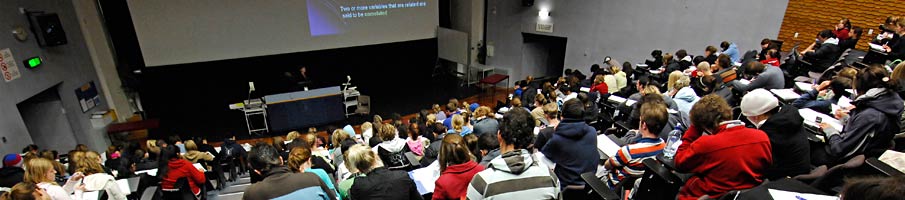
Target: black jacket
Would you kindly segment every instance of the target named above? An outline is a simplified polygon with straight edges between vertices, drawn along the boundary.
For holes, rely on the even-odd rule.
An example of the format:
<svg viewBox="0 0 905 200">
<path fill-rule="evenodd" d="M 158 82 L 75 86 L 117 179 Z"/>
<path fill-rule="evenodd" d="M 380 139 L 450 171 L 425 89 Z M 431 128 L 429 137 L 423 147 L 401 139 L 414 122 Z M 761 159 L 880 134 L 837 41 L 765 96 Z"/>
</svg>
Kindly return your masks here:
<svg viewBox="0 0 905 200">
<path fill-rule="evenodd" d="M 365 176 L 356 178 L 355 182 L 349 190 L 349 194 L 353 200 L 421 200 L 422 198 L 416 187 L 414 182 L 405 171 L 388 170 L 384 167 L 375 168 Z"/>
<path fill-rule="evenodd" d="M 824 42 L 813 52 L 809 52 L 805 53 L 804 59 L 812 64 L 810 71 L 815 72 L 822 73 L 834 63 L 838 59 L 842 52 L 837 44 L 830 43 Z"/>
<path fill-rule="evenodd" d="M 2 167 L 4 168 L 0 168 L 0 187 L 4 187 L 9 188 L 13 187 L 14 185 L 23 181 L 24 174 L 24 170 L 22 168 L 18 167 Z"/>
<path fill-rule="evenodd" d="M 769 137 L 772 148 L 773 165 L 769 168 L 765 174 L 766 178 L 772 180 L 783 178 L 787 176 L 792 177 L 800 174 L 804 174 L 810 172 L 810 149 L 806 134 L 811 134 L 803 127 L 803 119 L 800 115 L 797 108 L 791 105 L 787 104 L 780 107 L 779 111 L 767 119 L 759 129 L 765 132 Z"/>
</svg>

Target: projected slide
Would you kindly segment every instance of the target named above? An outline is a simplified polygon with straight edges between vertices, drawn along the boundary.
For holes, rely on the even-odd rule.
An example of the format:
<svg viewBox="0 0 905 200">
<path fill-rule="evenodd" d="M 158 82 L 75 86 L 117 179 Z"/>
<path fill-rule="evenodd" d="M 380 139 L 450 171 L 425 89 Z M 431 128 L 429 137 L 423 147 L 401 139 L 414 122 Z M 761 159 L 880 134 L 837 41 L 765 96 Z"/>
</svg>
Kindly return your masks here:
<svg viewBox="0 0 905 200">
<path fill-rule="evenodd" d="M 418 9 L 428 9 L 428 2 L 424 1 L 392 0 L 377 1 L 359 0 L 308 0 L 307 6 L 309 26 L 310 32 L 312 36 L 330 35 L 344 33 L 357 24 L 372 22 L 370 18 L 388 18 L 392 15 L 403 16 L 416 12 L 425 12 Z"/>
<path fill-rule="evenodd" d="M 143 59 L 148 67 L 300 52 L 434 38 L 439 21 L 437 0 L 252 0 L 127 0 Z"/>
</svg>

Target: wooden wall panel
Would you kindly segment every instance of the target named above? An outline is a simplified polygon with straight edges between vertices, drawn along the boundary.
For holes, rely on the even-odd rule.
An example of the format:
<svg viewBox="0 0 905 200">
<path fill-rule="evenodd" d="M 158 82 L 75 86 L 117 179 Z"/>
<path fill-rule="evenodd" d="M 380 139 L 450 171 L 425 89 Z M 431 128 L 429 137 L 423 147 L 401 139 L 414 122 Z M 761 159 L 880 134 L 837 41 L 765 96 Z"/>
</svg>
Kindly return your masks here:
<svg viewBox="0 0 905 200">
<path fill-rule="evenodd" d="M 783 47 L 782 51 L 787 51 L 791 49 L 796 42 L 801 42 L 801 50 L 814 41 L 818 32 L 825 29 L 833 29 L 840 19 L 844 18 L 848 18 L 852 21 L 852 26 L 858 26 L 864 29 L 861 39 L 856 47 L 857 49 L 866 50 L 868 42 L 879 33 L 878 26 L 886 20 L 887 16 L 896 15 L 905 15 L 905 1 L 896 0 L 790 0 L 781 26 L 778 39 L 784 41 Z M 869 28 L 874 30 L 873 35 L 868 35 Z M 799 34 L 798 39 L 793 36 L 797 31 Z"/>
</svg>

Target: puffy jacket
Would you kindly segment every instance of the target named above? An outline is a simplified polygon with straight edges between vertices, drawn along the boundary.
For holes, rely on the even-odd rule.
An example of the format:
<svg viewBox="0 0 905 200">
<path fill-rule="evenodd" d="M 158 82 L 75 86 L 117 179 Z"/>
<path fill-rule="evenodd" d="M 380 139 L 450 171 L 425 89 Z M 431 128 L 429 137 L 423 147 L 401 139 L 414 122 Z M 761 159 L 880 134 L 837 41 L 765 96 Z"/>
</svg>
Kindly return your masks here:
<svg viewBox="0 0 905 200">
<path fill-rule="evenodd" d="M 741 121 L 725 121 L 710 135 L 703 135 L 701 130 L 692 125 L 685 133 L 675 156 L 675 164 L 679 171 L 693 173 L 692 177 L 688 179 L 678 195 L 680 200 L 693 200 L 707 194 L 712 198 L 718 198 L 728 191 L 751 188 L 760 184 L 764 179 L 763 174 L 772 163 L 772 158 L 770 142 L 768 136 L 762 131 L 745 127 Z"/>
<path fill-rule="evenodd" d="M 183 157 L 193 163 L 197 163 L 200 161 L 213 161 L 214 157 L 214 156 L 205 152 L 201 152 L 196 150 L 190 150 L 183 154 Z"/>
<path fill-rule="evenodd" d="M 883 152 L 889 148 L 890 142 L 895 134 L 899 132 L 900 128 L 898 123 L 904 107 L 902 99 L 895 93 L 883 88 L 873 88 L 855 99 L 852 103 L 856 108 L 850 112 L 851 116 L 843 128 L 841 134 L 834 134 L 832 129 L 826 130 L 828 137 L 828 151 L 835 161 L 840 162 L 853 156 L 863 154 L 868 157 L 879 157 Z"/>
<path fill-rule="evenodd" d="M 679 89 L 676 93 L 672 98 L 676 104 L 677 110 L 687 115 L 688 115 L 693 105 L 700 99 L 695 92 L 691 87 L 686 87 Z"/>
<path fill-rule="evenodd" d="M 496 119 L 490 118 L 483 118 L 476 121 L 473 126 L 473 132 L 476 136 L 480 136 L 484 134 L 496 134 L 499 128 L 499 123 Z"/>
<path fill-rule="evenodd" d="M 84 177 L 83 183 L 85 184 L 85 190 L 90 191 L 98 191 L 103 190 L 108 194 L 108 199 L 115 200 L 123 200 L 127 199 L 124 191 L 121 191 L 114 177 L 108 174 L 102 173 L 96 173 Z"/>
<path fill-rule="evenodd" d="M 810 71 L 820 73 L 822 73 L 834 63 L 839 57 L 842 53 L 838 44 L 838 39 L 832 38 L 826 40 L 814 51 L 805 53 L 804 58 L 805 59 L 811 62 L 812 66 L 811 65 Z"/>
<path fill-rule="evenodd" d="M 288 168 L 281 166 L 272 168 L 263 172 L 264 179 L 248 187 L 244 193 L 242 199 L 247 200 L 260 200 L 280 198 L 283 199 L 308 199 L 333 200 L 337 198 L 330 190 L 322 180 L 318 176 L 313 173 L 291 173 Z"/>
<path fill-rule="evenodd" d="M 447 199 L 460 199 L 466 196 L 466 190 L 474 175 L 484 170 L 484 167 L 473 161 L 469 161 L 461 164 L 447 166 L 446 170 L 443 171 L 435 183 L 436 186 L 434 190 L 432 199 L 438 200 Z"/>
</svg>

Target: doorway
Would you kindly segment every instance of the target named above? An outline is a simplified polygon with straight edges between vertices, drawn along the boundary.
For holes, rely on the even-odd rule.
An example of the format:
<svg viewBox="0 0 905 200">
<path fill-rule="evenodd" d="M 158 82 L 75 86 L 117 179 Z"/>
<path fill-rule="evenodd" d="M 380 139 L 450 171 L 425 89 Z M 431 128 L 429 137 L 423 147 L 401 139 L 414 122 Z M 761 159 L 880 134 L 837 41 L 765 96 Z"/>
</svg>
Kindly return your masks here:
<svg viewBox="0 0 905 200">
<path fill-rule="evenodd" d="M 34 144 L 38 145 L 42 149 L 56 150 L 60 152 L 73 148 L 77 143 L 73 131 L 58 93 L 59 84 L 46 90 L 18 104 L 17 107 Z"/>
<path fill-rule="evenodd" d="M 523 41 L 522 65 L 524 70 L 523 74 L 537 77 L 548 76 L 560 76 L 564 69 L 565 52 L 568 38 L 527 33 L 522 33 Z"/>
</svg>

